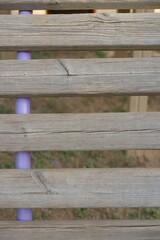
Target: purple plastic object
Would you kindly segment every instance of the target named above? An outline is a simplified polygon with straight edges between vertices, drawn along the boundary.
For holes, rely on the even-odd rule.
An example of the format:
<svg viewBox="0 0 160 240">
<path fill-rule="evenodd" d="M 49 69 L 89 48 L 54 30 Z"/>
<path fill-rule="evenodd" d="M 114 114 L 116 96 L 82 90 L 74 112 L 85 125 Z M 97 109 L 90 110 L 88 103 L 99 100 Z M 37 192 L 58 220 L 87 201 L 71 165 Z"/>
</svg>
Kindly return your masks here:
<svg viewBox="0 0 160 240">
<path fill-rule="evenodd" d="M 17 152 L 16 155 L 15 167 L 18 169 L 30 169 L 30 153 L 28 152 Z"/>
<path fill-rule="evenodd" d="M 16 156 L 15 163 L 15 167 L 18 169 L 29 169 L 31 164 L 30 163 L 30 153 L 28 152 L 17 152 L 15 158 Z M 28 98 L 17 98 L 15 104 L 15 113 L 18 114 L 29 114 L 30 112 L 30 99 Z M 31 221 L 32 219 L 32 209 L 26 208 L 20 208 L 16 210 L 17 216 L 17 220 L 20 221 Z M 18 52 L 17 55 L 17 60 L 27 60 L 31 59 L 31 55 L 30 52 Z M 32 14 L 32 11 L 27 11 L 23 10 L 25 11 L 20 11 L 19 14 Z"/>
<path fill-rule="evenodd" d="M 27 209 L 29 208 L 23 209 L 25 208 L 18 208 L 20 209 L 16 209 L 17 219 L 17 221 L 32 221 L 32 209 Z"/>
</svg>

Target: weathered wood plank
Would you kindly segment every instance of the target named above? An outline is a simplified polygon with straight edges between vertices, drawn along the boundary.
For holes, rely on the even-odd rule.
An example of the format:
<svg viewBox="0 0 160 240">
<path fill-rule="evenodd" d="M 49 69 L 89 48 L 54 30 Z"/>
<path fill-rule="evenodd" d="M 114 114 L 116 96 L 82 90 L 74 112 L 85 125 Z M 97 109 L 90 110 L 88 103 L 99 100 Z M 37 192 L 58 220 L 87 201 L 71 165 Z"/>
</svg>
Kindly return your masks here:
<svg viewBox="0 0 160 240">
<path fill-rule="evenodd" d="M 43 16 L 39 15 L 34 15 L 30 16 L 26 15 L 16 16 L 12 15 L 0 16 L 0 50 L 12 51 L 19 50 L 121 50 L 119 49 L 128 50 L 155 50 L 160 49 L 160 28 L 159 24 L 160 20 L 160 14 L 149 13 L 135 14 L 109 14 L 103 13 L 101 14 L 85 14 L 55 15 L 48 15 Z"/>
<path fill-rule="evenodd" d="M 160 207 L 160 169 L 137 169 L 69 169 L 35 170 L 0 170 L 0 207 L 5 208 L 29 207 L 36 208 L 46 207 L 61 208 L 70 208 L 83 207 L 87 208 L 98 207 Z"/>
<path fill-rule="evenodd" d="M 57 0 L 59 1 L 53 0 L 4 0 L 0 0 L 0 9 L 4 10 L 9 9 L 11 10 L 16 9 L 39 9 L 37 10 L 44 9 L 62 10 L 85 9 L 114 9 L 118 8 L 121 9 L 133 9 L 154 8 L 152 9 L 160 8 L 160 1 L 158 0 L 151 0 L 153 1 L 147 0 L 139 0 L 141 1 L 133 0 L 91 0 L 93 1 L 87 0 L 84 1 L 80 0 Z"/>
<path fill-rule="evenodd" d="M 142 220 L 140 221 L 136 220 L 118 221 L 113 221 L 109 220 L 105 221 L 83 221 L 52 221 L 28 222 L 0 222 L 0 240 L 10 240 L 8 239 L 16 240 L 38 240 L 36 239 L 43 240 L 60 240 L 58 239 L 65 240 L 76 240 L 74 239 L 81 240 L 127 240 L 127 239 L 134 240 L 159 240 L 160 232 L 160 220 L 150 220 L 146 221 Z"/>
<path fill-rule="evenodd" d="M 20 115 L 9 114 L 9 115 L 0 115 L 0 151 L 27 151 L 64 150 L 96 150 L 129 149 L 160 149 L 160 112 L 155 113 L 151 112 L 152 113 L 100 113 L 78 114 L 42 114 Z"/>
<path fill-rule="evenodd" d="M 97 207 L 160 207 L 160 169 L 135 169 L 65 169 L 43 170 L 0 170 L 0 207 L 5 208 L 30 207 L 43 208 L 50 207 L 56 208 Z"/>
<path fill-rule="evenodd" d="M 0 96 L 24 96 L 39 95 L 43 96 L 58 95 L 97 95 L 112 94 L 116 95 L 127 94 L 133 95 L 156 94 L 160 93 L 160 58 L 131 59 L 83 59 L 75 60 L 77 59 L 43 60 L 19 61 L 0 61 Z"/>
</svg>

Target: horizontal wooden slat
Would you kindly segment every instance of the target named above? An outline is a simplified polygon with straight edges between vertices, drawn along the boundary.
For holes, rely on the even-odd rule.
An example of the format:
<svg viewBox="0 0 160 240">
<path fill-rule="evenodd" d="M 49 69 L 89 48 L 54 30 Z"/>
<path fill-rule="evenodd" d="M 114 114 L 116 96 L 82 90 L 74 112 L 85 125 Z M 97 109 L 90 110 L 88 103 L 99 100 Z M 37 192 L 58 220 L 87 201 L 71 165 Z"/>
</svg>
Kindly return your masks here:
<svg viewBox="0 0 160 240">
<path fill-rule="evenodd" d="M 19 151 L 62 150 L 91 150 L 124 149 L 160 149 L 160 113 L 154 113 L 106 113 L 74 114 L 46 114 L 16 115 L 12 114 L 0 116 L 0 151 Z"/>
<path fill-rule="evenodd" d="M 121 49 L 126 50 L 140 50 L 144 49 L 149 50 L 153 50 L 160 49 L 160 29 L 159 25 L 160 19 L 160 14 L 149 13 L 135 14 L 107 14 L 89 14 L 51 15 L 46 16 L 38 15 L 24 15 L 18 16 L 0 15 L 0 50 L 12 51 L 19 50 L 117 50 Z"/>
<path fill-rule="evenodd" d="M 151 9 L 160 8 L 160 4 L 159 0 L 139 0 L 141 1 L 133 0 L 91 0 L 93 1 L 87 0 L 84 1 L 80 0 L 57 0 L 59 1 L 53 0 L 4 0 L 0 0 L 0 9 L 4 10 L 7 9 L 11 9 L 9 10 L 16 9 L 44 9 L 63 10 L 84 9 L 112 9 L 119 8 L 126 9 L 149 8 Z"/>
<path fill-rule="evenodd" d="M 36 208 L 46 207 L 61 208 L 71 208 L 82 207 L 86 208 L 109 207 L 160 207 L 160 169 L 105 169 L 69 169 L 35 170 L 0 170 L 0 207 L 5 208 L 29 207 Z"/>
<path fill-rule="evenodd" d="M 101 240 L 137 240 L 159 240 L 160 232 L 160 220 L 150 220 L 146 221 L 130 220 L 113 221 L 109 220 L 105 221 L 88 221 L 83 221 L 51 221 L 27 222 L 0 222 L 0 240 L 10 240 L 8 239 L 16 240 L 38 240 L 36 239 L 43 240 L 60 240 L 58 239 L 65 240 Z"/>
<path fill-rule="evenodd" d="M 83 59 L 75 60 L 77 59 L 43 60 L 21 61 L 12 60 L 10 61 L 0 61 L 0 96 L 22 96 L 39 95 L 43 96 L 56 95 L 97 95 L 112 94 L 116 95 L 125 94 L 137 95 L 152 94 L 156 94 L 160 93 L 160 57 L 155 58 L 133 59 Z"/>
</svg>

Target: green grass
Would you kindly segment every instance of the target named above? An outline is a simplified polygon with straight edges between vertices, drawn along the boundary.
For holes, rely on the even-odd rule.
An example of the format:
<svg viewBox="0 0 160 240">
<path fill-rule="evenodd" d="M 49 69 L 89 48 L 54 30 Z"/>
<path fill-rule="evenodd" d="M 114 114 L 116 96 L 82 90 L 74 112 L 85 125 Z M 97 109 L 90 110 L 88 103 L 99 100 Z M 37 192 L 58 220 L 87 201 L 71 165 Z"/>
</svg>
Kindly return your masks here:
<svg viewBox="0 0 160 240">
<path fill-rule="evenodd" d="M 54 54 L 55 55 L 53 51 L 43 51 L 39 52 L 38 50 L 38 52 L 34 51 L 32 53 L 32 59 L 41 59 L 54 58 Z"/>
<path fill-rule="evenodd" d="M 107 57 L 105 52 L 101 51 L 96 51 L 96 56 L 99 58 L 106 58 Z"/>
<path fill-rule="evenodd" d="M 125 108 L 123 107 L 125 106 L 118 106 L 116 107 L 104 110 L 104 112 L 127 112 Z"/>
<path fill-rule="evenodd" d="M 32 54 L 32 59 L 49 59 L 56 58 L 54 59 L 61 58 L 79 58 L 105 58 L 107 57 L 107 53 L 103 51 L 43 51 L 39 52 L 37 51 L 33 51 Z"/>
<path fill-rule="evenodd" d="M 35 152 L 37 153 L 33 152 L 35 153 L 31 153 L 31 160 L 32 168 L 37 169 L 47 168 L 51 168 L 54 167 L 53 160 L 54 162 L 55 157 L 53 152 Z"/>
<path fill-rule="evenodd" d="M 141 166 L 139 164 L 139 162 L 137 158 L 132 158 L 134 157 L 127 156 L 126 151 L 117 151 L 119 150 L 115 151 L 114 152 L 111 158 L 108 163 L 108 167 L 113 168 L 118 168 L 116 167 L 124 168 L 122 167 L 126 168 L 125 167 L 129 168 Z"/>
<path fill-rule="evenodd" d="M 130 218 L 133 219 L 160 219 L 160 208 L 140 208 L 136 210 L 135 210 L 130 214 Z"/>
<path fill-rule="evenodd" d="M 8 108 L 7 110 L 7 107 L 3 105 L 0 105 L 0 114 L 8 114 L 10 112 Z"/>
<path fill-rule="evenodd" d="M 71 162 L 74 166 L 76 159 L 77 159 L 81 157 L 81 153 L 77 151 L 64 151 L 60 153 L 59 152 L 59 157 L 60 161 L 64 164 L 68 164 L 66 163 Z"/>
<path fill-rule="evenodd" d="M 14 154 L 6 153 L 4 152 L 0 152 L 0 169 L 11 169 L 15 167 L 14 160 L 14 156 L 15 158 Z"/>
<path fill-rule="evenodd" d="M 15 168 L 15 165 L 13 160 L 11 161 L 6 162 L 8 161 L 5 162 L 0 162 L 0 169 L 11 169 Z"/>
<path fill-rule="evenodd" d="M 83 218 L 84 219 L 85 217 L 86 219 L 89 213 L 90 209 L 84 208 L 77 208 L 79 209 L 75 209 L 74 212 L 76 218 L 81 218 L 79 219 Z"/>
</svg>

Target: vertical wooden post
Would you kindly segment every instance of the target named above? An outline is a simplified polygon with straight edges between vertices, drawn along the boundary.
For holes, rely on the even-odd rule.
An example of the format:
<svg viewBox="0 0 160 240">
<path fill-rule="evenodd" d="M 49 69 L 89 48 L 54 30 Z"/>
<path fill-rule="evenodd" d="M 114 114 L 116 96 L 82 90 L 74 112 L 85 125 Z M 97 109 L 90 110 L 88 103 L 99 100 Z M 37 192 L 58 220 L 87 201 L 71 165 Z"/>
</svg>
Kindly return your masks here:
<svg viewBox="0 0 160 240">
<path fill-rule="evenodd" d="M 128 51 L 116 51 L 115 53 L 115 57 L 118 58 L 127 58 L 129 54 L 128 55 Z M 119 13 L 130 13 L 130 10 L 128 9 L 120 9 L 116 11 Z"/>
<path fill-rule="evenodd" d="M 148 96 L 132 96 L 130 99 L 130 112 L 145 112 L 147 111 L 148 101 Z M 140 58 L 147 57 L 151 57 L 152 55 L 152 51 L 134 51 L 133 53 L 133 57 Z M 141 150 L 130 150 L 127 152 L 128 156 L 135 157 L 143 157 L 145 155 L 145 151 Z M 155 10 L 136 10 L 135 13 L 142 12 L 152 12 Z"/>
<path fill-rule="evenodd" d="M 148 96 L 133 96 L 135 97 L 131 97 L 130 102 L 130 111 L 133 112 L 143 112 L 147 111 Z M 133 53 L 133 57 L 139 58 L 140 56 L 140 58 L 145 57 L 151 57 L 152 55 L 152 51 L 134 51 Z M 137 12 L 151 12 L 154 10 L 137 10 L 133 12 L 139 13 Z"/>
<path fill-rule="evenodd" d="M 130 97 L 129 111 L 132 112 L 146 112 L 147 110 L 148 100 L 148 96 L 134 96 Z M 134 57 L 138 58 L 147 57 L 151 57 L 152 55 L 152 51 L 134 51 L 131 55 Z M 130 156 L 133 157 L 140 157 L 144 156 L 145 152 L 146 151 L 140 150 L 130 150 L 126 153 Z M 122 58 L 129 57 L 129 55 L 127 51 L 117 51 L 119 52 L 115 52 L 115 57 L 120 57 Z M 121 13 L 129 13 L 132 11 L 130 10 L 120 9 L 116 12 Z M 155 10 L 135 10 L 134 13 L 143 12 L 152 12 Z"/>
</svg>

